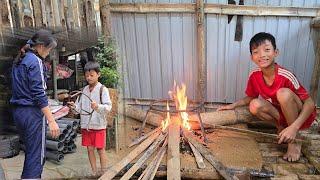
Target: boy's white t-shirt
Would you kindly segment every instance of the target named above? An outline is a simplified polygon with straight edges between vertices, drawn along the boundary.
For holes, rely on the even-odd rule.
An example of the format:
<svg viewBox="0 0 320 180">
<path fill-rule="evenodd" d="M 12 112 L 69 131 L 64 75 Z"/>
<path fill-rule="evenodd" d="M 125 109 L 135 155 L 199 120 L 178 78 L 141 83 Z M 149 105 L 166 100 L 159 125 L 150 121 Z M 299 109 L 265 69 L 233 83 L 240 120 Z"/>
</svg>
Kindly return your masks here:
<svg viewBox="0 0 320 180">
<path fill-rule="evenodd" d="M 94 112 L 90 115 L 80 115 L 81 121 L 81 128 L 84 129 L 92 129 L 97 130 L 102 129 L 106 129 L 107 125 L 107 121 L 105 117 L 107 112 L 111 110 L 112 106 L 112 102 L 111 102 L 108 89 L 105 86 L 102 91 L 102 96 L 101 98 L 102 102 L 100 102 L 100 89 L 102 85 L 99 81 L 90 93 L 89 86 L 89 85 L 85 86 L 82 92 L 83 93 L 87 95 L 94 101 L 98 104 L 98 109 L 93 111 Z M 81 95 L 79 100 L 78 98 L 75 103 L 77 112 L 88 114 L 84 111 L 91 112 L 92 110 L 91 105 L 91 101 L 85 95 Z"/>
</svg>

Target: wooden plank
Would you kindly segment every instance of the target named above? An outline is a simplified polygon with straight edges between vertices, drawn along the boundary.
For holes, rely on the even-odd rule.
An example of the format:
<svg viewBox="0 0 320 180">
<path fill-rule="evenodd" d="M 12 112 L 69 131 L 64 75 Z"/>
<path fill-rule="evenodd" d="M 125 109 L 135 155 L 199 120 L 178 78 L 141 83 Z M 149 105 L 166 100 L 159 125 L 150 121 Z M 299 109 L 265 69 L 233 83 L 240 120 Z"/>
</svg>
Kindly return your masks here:
<svg viewBox="0 0 320 180">
<path fill-rule="evenodd" d="M 51 1 L 52 5 L 53 15 L 54 23 L 54 27 L 58 27 L 59 28 L 61 27 L 61 23 L 59 9 L 58 1 L 57 0 L 53 0 Z"/>
<path fill-rule="evenodd" d="M 154 179 L 156 173 L 163 157 L 167 150 L 168 138 L 166 138 L 166 139 L 162 146 L 155 157 L 154 158 L 151 164 L 149 165 L 144 173 L 143 179 L 141 180 L 145 180 Z"/>
<path fill-rule="evenodd" d="M 0 7 L 0 17 L 2 22 L 2 26 L 5 27 L 11 27 L 10 19 L 11 15 L 10 10 L 9 12 L 10 6 L 9 1 L 7 0 L 3 0 Z"/>
<path fill-rule="evenodd" d="M 130 162 L 134 159 L 150 145 L 159 135 L 159 133 L 155 133 L 149 137 L 133 150 L 124 158 L 119 162 L 108 169 L 99 179 L 100 180 L 110 180 L 114 178 L 117 174 L 120 171 Z"/>
<path fill-rule="evenodd" d="M 209 163 L 213 165 L 214 167 L 220 174 L 222 176 L 227 180 L 237 180 L 238 178 L 231 173 L 230 172 L 228 168 L 224 166 L 221 162 L 217 160 L 215 156 L 207 149 L 201 144 L 199 143 L 195 140 L 189 136 L 186 136 L 188 140 L 189 141 L 193 144 L 198 151 L 209 161 Z"/>
<path fill-rule="evenodd" d="M 317 101 L 318 89 L 319 85 L 320 69 L 320 41 L 318 38 L 317 42 L 316 55 L 314 66 L 314 67 L 312 75 L 310 90 L 310 94 L 312 98 L 315 102 Z"/>
<path fill-rule="evenodd" d="M 154 143 L 149 147 L 135 164 L 119 179 L 122 180 L 129 180 L 132 176 L 144 163 L 158 148 L 163 141 L 164 141 L 168 134 L 169 133 L 160 133 L 160 134 Z"/>
<path fill-rule="evenodd" d="M 161 128 L 159 127 L 155 129 L 140 137 L 136 139 L 134 139 L 132 143 L 127 146 L 130 147 L 131 147 L 138 144 L 149 137 L 150 136 L 155 133 L 161 130 Z"/>
<path fill-rule="evenodd" d="M 41 4 L 41 0 L 32 0 L 33 14 L 34 15 L 35 27 L 39 28 L 42 27 L 43 24 L 42 23 L 43 19 L 41 18 L 43 17 L 42 14 L 41 9 L 42 11 Z"/>
<path fill-rule="evenodd" d="M 316 17 L 320 14 L 319 12 L 319 8 L 301 7 L 286 7 L 276 6 L 272 7 L 268 6 L 250 6 L 234 5 L 212 4 L 206 4 L 204 7 L 204 13 L 212 14 L 231 15 L 257 16 L 280 16 L 303 17 Z M 164 3 L 153 4 L 147 3 L 134 3 L 136 4 L 128 3 L 111 3 L 111 12 L 120 12 L 143 13 L 194 13 L 197 5 L 190 3 L 172 3 L 168 4 Z"/>
<path fill-rule="evenodd" d="M 180 125 L 179 118 L 177 117 L 172 117 L 171 119 L 171 123 L 168 128 L 168 144 L 167 163 L 167 179 L 170 180 L 177 180 L 181 179 L 180 162 L 180 136 Z"/>
</svg>

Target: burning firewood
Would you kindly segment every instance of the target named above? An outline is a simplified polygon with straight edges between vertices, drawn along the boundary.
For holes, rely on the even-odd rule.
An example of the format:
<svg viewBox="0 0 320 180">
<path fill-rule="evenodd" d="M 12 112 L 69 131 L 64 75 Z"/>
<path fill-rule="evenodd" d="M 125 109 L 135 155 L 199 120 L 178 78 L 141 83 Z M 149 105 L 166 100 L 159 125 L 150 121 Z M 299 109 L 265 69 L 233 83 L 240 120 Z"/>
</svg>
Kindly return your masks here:
<svg viewBox="0 0 320 180">
<path fill-rule="evenodd" d="M 247 122 L 249 122 L 253 120 L 258 120 L 257 118 L 250 114 L 250 113 L 247 108 L 241 108 L 234 110 L 220 111 L 210 112 L 200 113 L 203 123 L 205 128 L 209 128 L 213 125 L 229 125 Z M 147 112 L 139 108 L 130 105 L 126 105 L 125 108 L 125 115 L 131 118 L 135 119 L 139 121 L 143 121 Z M 150 112 L 147 117 L 146 123 L 153 126 L 158 127 L 160 126 L 163 119 L 163 116 Z M 197 115 L 195 114 L 194 114 L 190 116 L 189 124 L 190 122 L 192 129 L 200 129 L 199 119 Z"/>
</svg>

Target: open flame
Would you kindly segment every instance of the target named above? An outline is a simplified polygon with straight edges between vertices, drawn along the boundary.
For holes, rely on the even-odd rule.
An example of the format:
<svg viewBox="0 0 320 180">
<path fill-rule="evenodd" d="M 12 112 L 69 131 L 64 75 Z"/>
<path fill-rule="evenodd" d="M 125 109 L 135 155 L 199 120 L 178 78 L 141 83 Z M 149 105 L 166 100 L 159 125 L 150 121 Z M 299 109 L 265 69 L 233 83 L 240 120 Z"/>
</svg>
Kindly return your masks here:
<svg viewBox="0 0 320 180">
<path fill-rule="evenodd" d="M 182 83 L 182 85 L 181 87 L 177 86 L 176 89 L 176 97 L 175 102 L 176 100 L 176 106 L 178 109 L 179 110 L 186 110 L 187 106 L 186 86 L 186 85 Z M 189 123 L 189 117 L 187 113 L 188 112 L 181 112 L 180 115 L 182 119 L 182 126 L 188 130 L 192 129 Z"/>
<path fill-rule="evenodd" d="M 169 95 L 170 95 L 172 99 L 174 99 L 177 111 L 178 110 L 186 110 L 187 106 L 186 86 L 186 85 L 182 83 L 181 87 L 178 86 L 174 80 L 174 91 L 169 91 Z M 189 123 L 189 117 L 187 112 L 181 112 L 180 114 L 182 121 L 182 126 L 188 130 L 191 130 L 191 126 Z"/>
<path fill-rule="evenodd" d="M 168 111 L 167 114 L 166 118 L 162 121 L 161 126 L 162 124 L 162 131 L 164 131 L 168 126 L 170 122 L 170 114 Z M 167 103 L 167 110 L 170 110 L 168 102 Z"/>
</svg>

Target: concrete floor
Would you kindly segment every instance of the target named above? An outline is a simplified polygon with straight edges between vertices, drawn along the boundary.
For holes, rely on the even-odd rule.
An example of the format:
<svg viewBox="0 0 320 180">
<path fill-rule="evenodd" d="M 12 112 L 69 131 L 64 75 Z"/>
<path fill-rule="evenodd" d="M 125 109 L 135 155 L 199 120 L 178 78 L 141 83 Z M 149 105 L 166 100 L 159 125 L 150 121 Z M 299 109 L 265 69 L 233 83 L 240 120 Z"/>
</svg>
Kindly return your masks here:
<svg viewBox="0 0 320 180">
<path fill-rule="evenodd" d="M 78 135 L 76 142 L 77 147 L 77 152 L 70 154 L 66 154 L 62 164 L 57 164 L 51 161 L 46 161 L 42 175 L 42 179 L 66 179 L 74 177 L 89 176 L 91 175 L 91 169 L 87 155 L 87 151 L 85 147 L 81 146 L 81 135 Z M 21 174 L 23 167 L 24 157 L 24 153 L 22 150 L 19 155 L 12 158 L 6 159 L 0 159 L 0 162 L 7 180 L 11 180 L 20 179 Z M 116 161 L 121 158 L 114 155 L 116 154 L 114 150 L 108 150 L 107 153 L 108 165 L 112 164 Z M 98 155 L 96 152 L 97 162 L 97 166 L 99 167 Z"/>
</svg>

